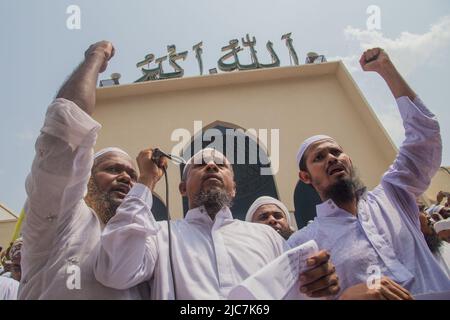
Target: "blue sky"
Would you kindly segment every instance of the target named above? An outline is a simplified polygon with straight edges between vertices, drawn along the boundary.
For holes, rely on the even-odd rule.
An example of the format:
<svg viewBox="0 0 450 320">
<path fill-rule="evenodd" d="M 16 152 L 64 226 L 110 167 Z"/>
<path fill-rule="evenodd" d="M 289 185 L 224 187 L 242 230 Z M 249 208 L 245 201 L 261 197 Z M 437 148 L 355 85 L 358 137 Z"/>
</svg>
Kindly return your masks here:
<svg viewBox="0 0 450 320">
<path fill-rule="evenodd" d="M 0 95 L 1 99 L 0 146 L 2 151 L 0 159 L 0 201 L 15 211 L 20 211 L 25 199 L 24 183 L 34 155 L 34 143 L 42 125 L 46 109 L 64 80 L 81 61 L 85 50 L 91 43 L 104 39 L 112 41 L 118 50 L 107 71 L 101 78 L 107 78 L 110 73 L 119 71 L 122 75 L 121 83 L 130 83 L 141 76 L 135 64 L 150 52 L 158 56 L 165 54 L 167 45 L 174 43 L 179 51 L 189 50 L 189 56 L 183 64 L 186 76 L 196 76 L 198 71 L 192 46 L 203 40 L 205 70 L 215 67 L 221 54 L 220 48 L 231 39 L 244 37 L 247 32 L 255 36 L 262 51 L 267 40 L 272 41 L 283 66 L 289 65 L 289 58 L 284 44 L 280 39 L 284 33 L 293 32 L 294 45 L 302 63 L 308 51 L 315 51 L 326 55 L 329 60 L 343 59 L 372 107 L 397 145 L 403 140 L 403 130 L 395 102 L 383 81 L 374 74 L 361 73 L 356 62 L 364 48 L 374 46 L 384 47 L 410 84 L 440 120 L 444 147 L 443 165 L 450 165 L 450 90 L 448 77 L 450 73 L 450 6 L 449 0 L 411 1 L 366 1 L 362 0 L 320 1 L 281 0 L 277 1 L 255 0 L 234 0 L 222 1 L 210 0 L 170 1 L 119 0 L 59 1 L 51 0 L 30 1 L 18 0 L 0 0 L 0 38 L 2 45 L 0 52 Z M 366 24 L 369 15 L 365 12 L 369 5 L 377 5 L 381 11 L 381 30 L 368 32 Z M 67 15 L 66 10 L 69 5 L 78 5 L 81 10 L 81 30 L 69 30 L 66 26 Z"/>
</svg>

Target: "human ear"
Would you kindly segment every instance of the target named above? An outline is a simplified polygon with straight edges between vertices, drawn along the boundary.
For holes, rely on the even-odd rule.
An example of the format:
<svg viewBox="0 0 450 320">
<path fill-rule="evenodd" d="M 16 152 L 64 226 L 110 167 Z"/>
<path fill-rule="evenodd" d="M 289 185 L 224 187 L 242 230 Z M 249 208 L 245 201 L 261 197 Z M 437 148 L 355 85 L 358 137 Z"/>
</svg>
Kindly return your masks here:
<svg viewBox="0 0 450 320">
<path fill-rule="evenodd" d="M 179 191 L 182 196 L 186 196 L 187 195 L 186 192 L 186 183 L 187 182 L 184 181 L 180 182 L 179 187 Z"/>
<path fill-rule="evenodd" d="M 236 184 L 233 180 L 233 188 L 231 194 L 232 197 L 234 198 L 236 194 Z"/>
<path fill-rule="evenodd" d="M 299 173 L 299 178 L 303 183 L 307 184 L 311 184 L 311 179 L 310 174 L 306 171 L 304 171 L 300 170 Z"/>
</svg>

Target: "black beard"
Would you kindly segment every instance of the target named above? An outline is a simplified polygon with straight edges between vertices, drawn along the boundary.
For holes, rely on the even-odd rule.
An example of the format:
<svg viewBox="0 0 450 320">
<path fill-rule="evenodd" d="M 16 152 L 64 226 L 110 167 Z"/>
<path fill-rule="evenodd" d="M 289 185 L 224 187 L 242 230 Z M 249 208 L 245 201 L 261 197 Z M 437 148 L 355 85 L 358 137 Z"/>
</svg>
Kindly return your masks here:
<svg viewBox="0 0 450 320">
<path fill-rule="evenodd" d="M 365 188 L 364 184 L 362 182 L 355 172 L 355 170 L 351 168 L 350 176 L 339 179 L 336 183 L 330 186 L 324 193 L 325 198 L 331 200 L 338 205 L 340 205 L 351 202 L 355 200 L 357 201 L 359 200 L 359 196 L 358 192 Z"/>
<path fill-rule="evenodd" d="M 440 248 L 442 244 L 442 240 L 440 239 L 439 238 L 435 231 L 433 229 L 433 233 L 430 235 L 424 235 L 426 242 L 430 250 L 433 254 L 439 251 L 439 247 Z"/>
<path fill-rule="evenodd" d="M 105 224 L 114 216 L 119 205 L 119 204 L 112 200 L 111 193 L 105 192 L 101 192 L 98 187 L 93 177 L 91 177 L 88 184 L 88 193 L 86 197 L 86 202 L 97 214 L 102 222 Z"/>
<path fill-rule="evenodd" d="M 230 195 L 224 190 L 220 188 L 213 188 L 206 191 L 201 191 L 196 197 L 196 204 L 199 206 L 203 205 L 210 216 L 213 217 L 217 214 L 216 213 L 224 207 L 232 207 L 232 199 Z"/>
<path fill-rule="evenodd" d="M 288 240 L 290 236 L 295 232 L 291 230 L 289 226 L 287 229 L 283 229 L 279 231 L 279 234 L 286 240 Z"/>
</svg>

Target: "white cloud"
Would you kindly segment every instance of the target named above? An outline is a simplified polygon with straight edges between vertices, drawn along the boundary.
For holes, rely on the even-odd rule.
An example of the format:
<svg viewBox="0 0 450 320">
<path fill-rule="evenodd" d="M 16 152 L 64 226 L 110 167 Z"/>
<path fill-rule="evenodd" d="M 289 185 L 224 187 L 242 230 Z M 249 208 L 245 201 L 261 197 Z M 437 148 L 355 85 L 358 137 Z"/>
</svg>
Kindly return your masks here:
<svg viewBox="0 0 450 320">
<path fill-rule="evenodd" d="M 347 39 L 358 41 L 361 52 L 355 55 L 350 55 L 346 57 L 336 57 L 332 59 L 342 59 L 346 65 L 352 72 L 360 70 L 359 63 L 359 59 L 362 52 L 367 49 L 375 47 L 380 47 L 386 50 L 395 64 L 402 74 L 407 75 L 414 71 L 418 66 L 428 63 L 436 63 L 436 61 L 444 61 L 448 58 L 439 53 L 450 44 L 450 16 L 445 16 L 436 23 L 431 26 L 429 31 L 423 34 L 414 34 L 406 31 L 402 32 L 396 39 L 390 39 L 378 31 L 361 30 L 348 25 L 343 32 Z"/>
</svg>

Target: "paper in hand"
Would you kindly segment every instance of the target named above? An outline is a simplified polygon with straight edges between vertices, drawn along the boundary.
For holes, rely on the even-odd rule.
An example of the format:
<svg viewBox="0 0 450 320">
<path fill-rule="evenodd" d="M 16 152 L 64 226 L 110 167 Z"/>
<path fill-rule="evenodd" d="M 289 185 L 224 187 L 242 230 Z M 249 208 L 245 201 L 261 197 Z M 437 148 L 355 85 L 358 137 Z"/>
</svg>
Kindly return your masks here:
<svg viewBox="0 0 450 320">
<path fill-rule="evenodd" d="M 276 259 L 232 289 L 228 295 L 228 299 L 233 300 L 270 300 L 293 299 L 309 299 L 306 295 L 300 293 L 299 289 L 300 285 L 299 280 L 299 274 L 307 270 L 306 260 L 319 251 L 317 244 L 313 239 L 297 247 L 287 251 Z"/>
</svg>

